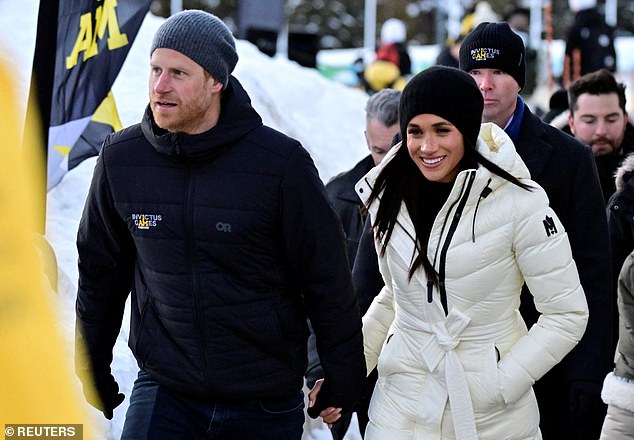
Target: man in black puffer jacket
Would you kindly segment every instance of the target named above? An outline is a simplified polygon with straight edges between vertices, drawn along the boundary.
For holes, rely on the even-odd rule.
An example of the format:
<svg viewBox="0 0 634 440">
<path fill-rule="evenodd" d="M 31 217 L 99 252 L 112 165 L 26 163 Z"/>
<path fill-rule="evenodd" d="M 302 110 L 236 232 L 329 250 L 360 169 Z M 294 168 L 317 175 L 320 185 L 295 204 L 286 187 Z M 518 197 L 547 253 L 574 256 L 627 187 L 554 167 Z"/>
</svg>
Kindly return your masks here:
<svg viewBox="0 0 634 440">
<path fill-rule="evenodd" d="M 302 386 L 306 367 L 307 317 L 313 324 L 326 380 L 312 411 L 332 406 L 350 409 L 362 386 L 365 371 L 359 310 L 353 290 L 340 221 L 330 206 L 312 159 L 297 141 L 263 125 L 246 92 L 231 74 L 238 58 L 231 32 L 216 16 L 192 9 L 170 17 L 157 31 L 151 48 L 150 102 L 141 123 L 114 134 L 105 141 L 97 163 L 78 232 L 79 286 L 77 301 L 77 368 L 89 400 L 109 417 L 123 398 L 111 373 L 112 350 L 121 326 L 126 299 L 132 291 L 129 345 L 141 369 L 131 394 L 122 439 L 202 438 L 212 433 L 220 438 L 300 439 L 304 420 Z"/>
</svg>

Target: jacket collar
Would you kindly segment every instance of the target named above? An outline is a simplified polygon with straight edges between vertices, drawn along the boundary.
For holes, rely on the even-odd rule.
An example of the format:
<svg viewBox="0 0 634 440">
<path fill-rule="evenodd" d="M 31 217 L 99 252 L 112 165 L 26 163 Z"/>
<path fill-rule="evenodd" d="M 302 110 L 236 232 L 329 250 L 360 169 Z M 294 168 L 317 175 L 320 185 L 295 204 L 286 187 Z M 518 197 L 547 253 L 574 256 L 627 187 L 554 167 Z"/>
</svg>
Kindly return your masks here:
<svg viewBox="0 0 634 440">
<path fill-rule="evenodd" d="M 621 191 L 631 179 L 633 184 L 634 182 L 631 178 L 634 174 L 634 153 L 631 152 L 634 151 L 634 127 L 632 124 L 628 123 L 625 136 L 623 141 L 624 145 L 624 152 L 626 155 L 623 161 L 616 171 L 615 176 L 616 191 Z"/>
<path fill-rule="evenodd" d="M 250 98 L 237 79 L 231 75 L 227 88 L 223 92 L 220 117 L 216 125 L 204 133 L 193 135 L 182 133 L 171 133 L 158 127 L 155 122 L 149 104 L 146 108 L 141 125 L 144 136 L 157 152 L 170 156 L 178 156 L 190 158 L 201 158 L 217 155 L 225 151 L 248 133 L 262 125 L 262 120 L 251 104 Z"/>
<path fill-rule="evenodd" d="M 515 148 L 530 171 L 531 176 L 533 180 L 539 181 L 543 170 L 545 166 L 549 161 L 554 147 L 548 140 L 548 134 L 544 127 L 549 125 L 544 123 L 525 106 L 524 111 L 524 115 L 521 122 L 520 136 L 515 141 Z M 531 133 L 528 138 L 525 133 Z"/>
<path fill-rule="evenodd" d="M 351 169 L 345 173 L 346 180 L 349 184 L 344 185 L 337 197 L 340 199 L 357 204 L 359 200 L 358 196 L 355 190 L 354 185 L 370 170 L 375 166 L 372 156 L 368 155 L 360 161 Z"/>
<path fill-rule="evenodd" d="M 524 102 L 518 94 L 516 101 L 516 106 L 511 123 L 504 129 L 514 142 L 518 139 L 521 127 L 525 106 Z"/>
</svg>

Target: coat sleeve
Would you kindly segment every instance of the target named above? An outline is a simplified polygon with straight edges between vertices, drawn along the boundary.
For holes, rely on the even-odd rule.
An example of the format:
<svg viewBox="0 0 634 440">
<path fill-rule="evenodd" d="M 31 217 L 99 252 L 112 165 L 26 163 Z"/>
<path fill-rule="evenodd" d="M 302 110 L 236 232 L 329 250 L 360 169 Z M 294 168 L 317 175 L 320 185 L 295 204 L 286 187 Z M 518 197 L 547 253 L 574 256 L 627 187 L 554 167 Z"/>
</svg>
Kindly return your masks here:
<svg viewBox="0 0 634 440">
<path fill-rule="evenodd" d="M 632 233 L 632 210 L 622 204 L 619 197 L 613 197 L 607 207 L 607 213 L 608 229 L 610 237 L 612 259 L 613 279 L 617 281 L 623 264 L 630 251 L 634 249 L 634 237 Z M 630 187 L 626 187 L 623 191 L 627 191 Z"/>
<path fill-rule="evenodd" d="M 616 330 L 616 299 L 614 283 L 611 274 L 611 260 L 607 221 L 604 202 L 593 156 L 590 148 L 584 148 L 576 165 L 577 172 L 571 189 L 569 210 L 565 213 L 568 219 L 565 223 L 570 243 L 590 312 L 586 333 L 580 342 L 563 361 L 566 381 L 590 381 L 600 386 L 605 376 L 612 368 L 614 351 L 616 344 L 615 336 Z"/>
<path fill-rule="evenodd" d="M 384 286 L 379 293 L 374 299 L 363 317 L 363 327 L 364 349 L 366 360 L 366 368 L 369 373 L 377 366 L 379 356 L 395 316 L 394 312 L 391 274 L 385 258 L 381 257 L 379 260 L 379 266 L 380 272 L 383 278 Z M 376 249 L 378 255 L 381 249 Z"/>
<path fill-rule="evenodd" d="M 103 147 L 98 158 L 80 222 L 77 237 L 78 263 L 79 276 L 76 306 L 76 368 L 80 377 L 90 372 L 95 376 L 109 374 L 113 348 L 120 329 L 124 311 L 125 302 L 131 288 L 135 254 L 133 242 L 125 224 L 114 208 L 112 197 L 108 187 L 105 157 L 107 146 Z M 83 354 L 84 349 L 87 355 L 87 360 Z"/>
<path fill-rule="evenodd" d="M 567 235 L 560 221 L 552 209 L 548 207 L 546 198 L 541 191 L 530 196 L 540 198 L 529 205 L 533 207 L 532 213 L 527 212 L 526 203 L 523 210 L 519 205 L 515 210 L 516 214 L 513 247 L 517 262 L 526 283 L 534 298 L 536 308 L 540 314 L 539 319 L 499 362 L 500 385 L 504 399 L 508 403 L 514 402 L 526 392 L 532 384 L 563 359 L 566 354 L 579 342 L 585 330 L 588 318 L 588 308 L 575 263 L 573 259 Z"/>
<path fill-rule="evenodd" d="M 339 220 L 328 201 L 323 184 L 309 155 L 303 148 L 298 146 L 297 151 L 289 161 L 283 177 L 281 199 L 282 232 L 289 269 L 304 295 L 307 312 L 315 334 L 317 351 L 324 371 L 324 382 L 315 405 L 308 412 L 313 418 L 323 409 L 330 406 L 341 407 L 346 411 L 350 409 L 360 394 L 366 374 L 359 308 L 352 285 L 350 270 L 345 248 L 344 234 Z"/>
<path fill-rule="evenodd" d="M 352 277 L 358 300 L 361 314 L 364 315 L 372 302 L 384 285 L 384 281 L 381 275 L 378 264 L 378 258 L 370 225 L 369 216 L 364 223 L 363 230 L 361 234 L 357 251 L 352 270 Z"/>
</svg>

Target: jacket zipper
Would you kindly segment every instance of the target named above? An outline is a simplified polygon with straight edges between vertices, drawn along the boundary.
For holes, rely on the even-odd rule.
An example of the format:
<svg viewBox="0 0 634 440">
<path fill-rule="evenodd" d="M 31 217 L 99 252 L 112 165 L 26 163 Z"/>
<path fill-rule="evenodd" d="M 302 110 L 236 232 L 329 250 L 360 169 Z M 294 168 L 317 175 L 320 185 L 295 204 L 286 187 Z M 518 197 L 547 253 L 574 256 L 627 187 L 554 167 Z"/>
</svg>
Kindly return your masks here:
<svg viewBox="0 0 634 440">
<path fill-rule="evenodd" d="M 441 250 L 439 260 L 439 281 L 440 299 L 445 315 L 448 315 L 447 294 L 446 295 L 445 277 L 446 255 L 453 236 L 456 230 L 469 195 L 476 174 L 475 171 L 468 174 L 467 186 L 459 201 L 446 237 Z"/>
<path fill-rule="evenodd" d="M 184 207 L 184 211 L 186 242 L 186 248 L 189 271 L 190 290 L 192 295 L 194 323 L 199 341 L 203 363 L 202 372 L 204 376 L 204 385 L 211 391 L 210 379 L 208 375 L 207 353 L 205 347 L 204 321 L 203 314 L 200 305 L 200 293 L 197 287 L 197 270 L 194 257 L 195 251 L 194 228 L 194 209 L 193 202 L 195 189 L 192 180 L 191 163 L 188 158 L 184 158 L 186 166 L 186 201 Z M 175 142 L 176 151 L 180 151 L 178 142 Z"/>
<path fill-rule="evenodd" d="M 440 233 L 438 247 L 437 245 L 432 266 L 436 267 L 437 262 L 438 258 L 438 254 L 441 247 L 440 242 L 444 233 L 447 223 L 449 217 L 447 214 L 444 218 Z M 427 299 L 428 303 L 433 303 L 433 281 L 428 279 L 427 284 Z M 455 206 L 459 201 L 460 197 L 453 202 L 450 206 L 448 211 L 449 213 L 453 211 Z M 464 191 L 464 181 L 463 183 L 463 187 L 461 190 L 461 195 Z"/>
<path fill-rule="evenodd" d="M 489 183 L 490 185 L 492 179 L 489 179 L 485 187 L 481 192 L 475 207 L 472 224 L 472 242 L 475 243 L 475 225 L 476 217 L 480 202 L 487 197 L 492 191 L 493 190 L 489 187 Z"/>
</svg>

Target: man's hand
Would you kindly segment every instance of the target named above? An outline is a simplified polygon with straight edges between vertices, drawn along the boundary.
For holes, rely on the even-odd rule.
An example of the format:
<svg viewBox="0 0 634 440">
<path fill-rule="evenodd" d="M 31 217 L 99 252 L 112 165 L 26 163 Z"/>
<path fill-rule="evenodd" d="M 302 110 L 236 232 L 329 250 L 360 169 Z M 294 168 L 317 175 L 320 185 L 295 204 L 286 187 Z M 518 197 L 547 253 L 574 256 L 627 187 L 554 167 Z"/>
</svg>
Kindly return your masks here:
<svg viewBox="0 0 634 440">
<path fill-rule="evenodd" d="M 89 404 L 101 411 L 108 420 L 113 419 L 113 410 L 122 403 L 124 399 L 124 395 L 120 393 L 118 385 L 110 373 L 98 375 L 95 374 L 94 381 L 94 393 L 92 390 L 92 383 L 87 386 L 84 383 L 83 390 L 84 394 Z"/>
</svg>

